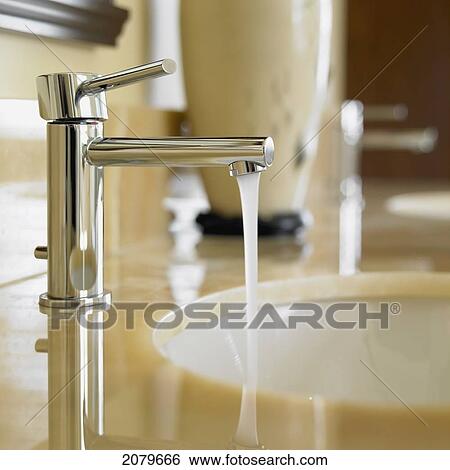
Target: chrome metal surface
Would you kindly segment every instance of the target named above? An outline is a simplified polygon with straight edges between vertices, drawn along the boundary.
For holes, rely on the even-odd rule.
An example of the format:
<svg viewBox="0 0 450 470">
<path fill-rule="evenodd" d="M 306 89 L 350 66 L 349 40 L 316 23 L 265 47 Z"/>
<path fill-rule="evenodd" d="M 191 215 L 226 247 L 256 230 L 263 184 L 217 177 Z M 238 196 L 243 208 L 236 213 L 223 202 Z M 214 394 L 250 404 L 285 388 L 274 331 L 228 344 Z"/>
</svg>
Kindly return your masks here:
<svg viewBox="0 0 450 470">
<path fill-rule="evenodd" d="M 362 188 L 362 181 L 359 175 L 360 171 L 360 159 L 363 133 L 364 129 L 364 107 L 362 103 L 356 100 L 345 101 L 341 108 L 341 123 L 340 154 L 338 174 L 339 184 L 339 273 L 343 275 L 352 275 L 358 271 L 361 258 L 361 237 L 362 215 L 364 204 Z"/>
<path fill-rule="evenodd" d="M 73 73 L 69 72 L 44 75 L 37 77 L 37 90 L 40 113 L 42 118 L 49 121 L 56 120 L 104 120 L 108 119 L 105 91 L 134 83 L 149 78 L 156 78 L 174 73 L 176 69 L 176 63 L 168 58 L 155 62 L 105 75 L 101 75 L 89 73 Z"/>
<path fill-rule="evenodd" d="M 98 93 L 112 89 L 121 87 L 149 78 L 156 78 L 172 74 L 176 71 L 176 63 L 170 59 L 164 59 L 159 61 L 138 66 L 114 73 L 98 76 L 88 80 L 81 84 L 78 91 L 83 95 L 89 95 Z"/>
<path fill-rule="evenodd" d="M 37 78 L 37 91 L 40 115 L 44 119 L 48 121 L 61 120 L 106 120 L 108 117 L 105 94 L 103 92 L 96 95 L 81 95 L 78 90 L 80 85 L 84 82 L 98 76 L 90 73 L 54 73 L 56 74 L 42 75 Z"/>
<path fill-rule="evenodd" d="M 99 309 L 67 310 L 63 312 L 53 309 L 48 316 L 48 390 L 49 448 L 53 450 L 62 449 L 86 449 L 90 447 L 89 436 L 95 436 L 95 440 L 104 433 L 104 426 L 103 325 L 108 314 L 106 310 Z M 94 323 L 97 327 L 88 327 Z"/>
<path fill-rule="evenodd" d="M 41 313 L 48 314 L 53 309 L 75 309 L 84 307 L 99 306 L 104 306 L 106 307 L 112 304 L 112 295 L 110 291 L 106 290 L 100 294 L 95 296 L 64 299 L 57 299 L 49 297 L 47 293 L 39 295 L 39 304 Z"/>
<path fill-rule="evenodd" d="M 48 164 L 48 292 L 40 297 L 41 308 L 74 308 L 85 305 L 106 304 L 111 301 L 110 293 L 104 291 L 103 282 L 103 166 L 162 166 L 175 167 L 228 166 L 233 176 L 264 170 L 272 164 L 274 153 L 274 145 L 271 137 L 205 138 L 174 137 L 154 139 L 104 138 L 102 121 L 107 118 L 107 112 L 105 91 L 131 84 L 144 79 L 159 77 L 173 73 L 176 68 L 175 62 L 166 59 L 104 76 L 89 74 L 68 73 L 44 75 L 37 78 L 40 115 L 49 121 L 47 128 Z M 36 257 L 44 257 L 45 249 L 37 249 Z"/>
<path fill-rule="evenodd" d="M 35 345 L 35 351 L 39 353 L 47 353 L 48 351 L 48 340 L 43 338 L 39 338 L 41 339 L 36 340 Z"/>
<path fill-rule="evenodd" d="M 339 182 L 340 214 L 339 247 L 339 272 L 343 275 L 351 275 L 358 271 L 362 253 L 362 215 L 364 208 L 364 201 L 360 168 L 362 150 L 407 151 L 415 153 L 428 153 L 432 151 L 437 143 L 438 135 L 437 130 L 433 128 L 401 130 L 364 130 L 365 121 L 404 121 L 409 113 L 406 105 L 400 105 L 364 106 L 360 101 L 350 100 L 343 103 L 341 110 L 341 118 L 340 155 L 337 172 Z"/>
<path fill-rule="evenodd" d="M 36 259 L 47 260 L 48 258 L 48 251 L 47 246 L 37 246 L 34 251 L 34 256 Z"/>
<path fill-rule="evenodd" d="M 84 150 L 88 143 L 102 134 L 103 126 L 101 122 L 94 123 L 48 123 L 47 128 L 48 156 L 47 183 L 48 187 L 48 295 L 50 299 L 68 299 L 95 298 L 103 295 L 103 169 L 89 165 L 84 158 Z"/>
<path fill-rule="evenodd" d="M 363 138 L 363 147 L 367 150 L 384 150 L 388 151 L 395 150 L 404 150 L 419 154 L 430 153 L 435 148 L 438 138 L 438 131 L 432 127 L 421 129 L 415 129 L 391 131 L 392 130 L 376 130 L 366 131 Z"/>
<path fill-rule="evenodd" d="M 229 167 L 229 172 L 230 176 L 240 176 L 257 172 L 263 171 L 267 168 L 258 165 L 252 162 L 246 161 L 238 161 L 230 164 Z"/>
<path fill-rule="evenodd" d="M 259 167 L 259 171 L 264 170 L 272 164 L 274 151 L 273 141 L 270 137 L 256 138 L 251 137 L 241 138 L 199 138 L 172 137 L 156 139 L 110 138 L 99 139 L 91 142 L 88 147 L 86 158 L 90 164 L 98 167 L 107 166 L 160 166 L 165 165 L 171 167 L 207 167 L 232 165 L 238 162 L 247 162 L 255 167 Z"/>
<path fill-rule="evenodd" d="M 360 101 L 354 100 L 345 101 L 341 108 L 340 125 L 341 123 L 341 155 L 339 173 L 340 180 L 344 181 L 348 178 L 359 174 L 360 170 L 360 156 L 364 126 L 364 106 Z"/>
</svg>

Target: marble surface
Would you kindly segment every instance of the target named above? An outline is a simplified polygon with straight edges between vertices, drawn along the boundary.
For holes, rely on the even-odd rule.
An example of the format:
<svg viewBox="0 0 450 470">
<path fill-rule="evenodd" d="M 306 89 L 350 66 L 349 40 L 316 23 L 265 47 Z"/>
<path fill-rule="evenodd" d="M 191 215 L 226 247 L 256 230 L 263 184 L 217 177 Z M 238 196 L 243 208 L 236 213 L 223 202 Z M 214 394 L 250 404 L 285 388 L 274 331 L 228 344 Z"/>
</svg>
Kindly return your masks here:
<svg viewBox="0 0 450 470">
<path fill-rule="evenodd" d="M 121 316 L 116 326 L 105 333 L 105 430 L 108 435 L 121 437 L 121 442 L 150 442 L 161 447 L 213 447 L 219 445 L 227 435 L 231 435 L 236 422 L 239 405 L 239 391 L 226 387 L 216 388 L 214 384 L 200 378 L 194 382 L 187 373 L 169 364 L 155 350 L 151 342 L 151 332 L 137 320 L 135 329 L 127 330 Z M 45 264 L 32 258 L 33 246 L 29 246 L 18 259 L 8 257 L 8 267 L 2 262 L 0 292 L 0 391 L 0 448 L 47 448 L 47 356 L 34 351 L 34 340 L 47 335 L 46 317 L 39 312 L 37 302 L 39 294 L 46 290 Z M 241 285 L 243 281 L 243 244 L 241 239 L 213 237 L 201 239 L 197 246 L 184 250 L 177 249 L 173 239 L 167 235 L 160 235 L 138 244 L 128 244 L 106 259 L 105 270 L 106 285 L 114 292 L 114 301 L 175 301 L 182 303 L 216 291 Z M 450 271 L 450 225 L 441 221 L 424 222 L 387 213 L 384 208 L 385 200 L 393 195 L 423 189 L 422 185 L 407 183 L 391 185 L 375 181 L 365 186 L 366 208 L 364 219 L 362 271 L 410 270 L 415 271 Z M 280 279 L 338 272 L 337 207 L 332 198 L 315 201 L 319 209 L 314 211 L 315 223 L 303 242 L 290 240 L 260 240 L 260 280 Z M 307 425 L 301 430 L 290 405 L 270 404 L 265 409 L 262 419 L 284 428 L 290 424 L 293 433 L 302 436 L 301 446 L 309 447 L 316 445 L 308 438 Z M 31 274 L 19 279 L 10 280 L 6 273 L 21 263 L 33 266 Z M 199 423 L 217 418 L 224 421 L 206 439 Z M 274 447 L 300 445 L 298 441 L 275 442 Z M 308 416 L 309 410 L 296 407 L 299 418 Z M 426 186 L 431 189 L 443 189 L 443 185 Z M 218 410 L 221 394 L 225 405 Z M 112 446 L 99 441 L 96 446 Z M 196 414 L 195 427 L 190 416 Z M 142 448 L 146 444 L 133 444 Z M 196 444 L 186 444 L 187 439 Z"/>
</svg>

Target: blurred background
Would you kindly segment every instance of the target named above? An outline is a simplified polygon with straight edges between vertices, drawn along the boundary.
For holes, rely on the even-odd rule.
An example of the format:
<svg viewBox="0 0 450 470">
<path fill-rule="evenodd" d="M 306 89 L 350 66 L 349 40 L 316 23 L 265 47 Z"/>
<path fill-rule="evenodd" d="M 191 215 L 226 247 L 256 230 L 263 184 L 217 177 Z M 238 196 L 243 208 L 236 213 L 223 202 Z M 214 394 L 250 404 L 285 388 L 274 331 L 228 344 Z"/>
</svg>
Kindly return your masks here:
<svg viewBox="0 0 450 470">
<path fill-rule="evenodd" d="M 188 135 L 273 135 L 276 148 L 275 165 L 262 176 L 260 200 L 260 280 L 268 280 L 324 273 L 353 274 L 360 271 L 450 271 L 450 106 L 450 2 L 446 0 L 376 0 L 103 0 L 0 0 L 0 259 L 0 324 L 4 340 L 0 344 L 0 382 L 5 398 L 0 405 L 2 447 L 35 447 L 47 423 L 40 417 L 29 429 L 21 426 L 47 398 L 46 362 L 32 350 L 35 339 L 47 326 L 37 311 L 38 295 L 45 290 L 46 263 L 33 259 L 33 247 L 46 243 L 46 161 L 45 122 L 39 117 L 35 84 L 36 75 L 68 71 L 104 74 L 167 57 L 177 60 L 178 72 L 169 78 L 139 83 L 108 94 L 109 119 L 105 124 L 105 136 L 146 137 Z M 105 173 L 105 284 L 114 290 L 117 299 L 190 301 L 206 293 L 243 284 L 243 252 L 238 192 L 234 180 L 223 171 L 212 170 L 171 172 L 165 168 L 106 168 Z M 121 387 L 108 403 L 109 425 L 128 436 L 141 436 L 159 426 L 156 418 L 137 404 L 169 399 L 157 381 L 151 396 L 140 381 L 147 380 L 134 359 L 148 366 L 148 338 L 140 331 L 116 341 L 112 332 L 105 349 L 116 368 L 106 378 L 111 388 L 124 382 L 119 363 L 141 388 Z M 170 386 L 179 377 L 164 370 L 152 375 Z"/>
<path fill-rule="evenodd" d="M 255 2 L 204 2 L 197 0 L 151 0 L 121 1 L 99 0 L 90 5 L 75 1 L 67 2 L 0 2 L 0 52 L 6 73 L 2 74 L 0 114 L 2 205 L 2 248 L 5 252 L 1 282 L 34 272 L 28 257 L 30 245 L 45 238 L 45 200 L 25 201 L 13 191 L 44 195 L 45 165 L 44 122 L 38 118 L 35 97 L 35 77 L 40 74 L 68 70 L 104 73 L 169 56 L 179 63 L 178 73 L 168 79 L 139 84 L 110 94 L 106 134 L 148 136 L 190 134 L 196 135 L 273 134 L 277 147 L 276 163 L 262 182 L 260 233 L 291 236 L 305 232 L 316 206 L 324 206 L 323 196 L 330 188 L 339 192 L 340 182 L 350 175 L 362 176 L 366 192 L 375 194 L 367 210 L 380 194 L 384 200 L 395 194 L 433 189 L 437 199 L 412 201 L 408 198 L 390 201 L 391 212 L 409 212 L 411 204 L 444 214 L 449 204 L 444 191 L 449 175 L 449 62 L 449 5 L 445 0 L 380 2 L 294 0 L 260 5 Z M 106 201 L 107 251 L 114 252 L 129 243 L 145 240 L 154 235 L 166 233 L 172 214 L 163 207 L 163 199 L 173 193 L 202 198 L 207 191 L 207 202 L 199 202 L 201 228 L 207 233 L 239 233 L 235 219 L 240 209 L 234 182 L 218 171 L 204 170 L 201 181 L 197 175 L 186 176 L 182 185 L 164 169 L 107 169 Z M 351 128 L 355 138 L 349 149 L 342 146 L 343 125 Z M 11 228 L 21 226 L 21 233 L 10 239 Z M 27 181 L 29 190 L 16 184 Z"/>
</svg>

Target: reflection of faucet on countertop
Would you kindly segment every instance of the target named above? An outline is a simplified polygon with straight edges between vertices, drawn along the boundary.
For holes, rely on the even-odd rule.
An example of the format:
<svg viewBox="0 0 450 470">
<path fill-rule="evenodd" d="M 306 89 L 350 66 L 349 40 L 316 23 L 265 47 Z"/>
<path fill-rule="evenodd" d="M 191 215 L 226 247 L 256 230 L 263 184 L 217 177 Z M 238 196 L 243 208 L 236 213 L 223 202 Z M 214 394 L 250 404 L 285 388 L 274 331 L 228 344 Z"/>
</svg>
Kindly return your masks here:
<svg viewBox="0 0 450 470">
<path fill-rule="evenodd" d="M 173 298 L 177 304 L 182 305 L 198 298 L 199 289 L 203 283 L 206 270 L 205 262 L 198 259 L 196 246 L 202 238 L 202 234 L 196 222 L 198 214 L 209 209 L 209 204 L 199 174 L 189 169 L 182 169 L 181 178 L 172 177 L 169 184 L 169 196 L 165 198 L 163 202 L 164 206 L 173 216 L 169 229 L 172 235 L 174 244 L 172 251 L 171 260 L 167 272 Z"/>
</svg>

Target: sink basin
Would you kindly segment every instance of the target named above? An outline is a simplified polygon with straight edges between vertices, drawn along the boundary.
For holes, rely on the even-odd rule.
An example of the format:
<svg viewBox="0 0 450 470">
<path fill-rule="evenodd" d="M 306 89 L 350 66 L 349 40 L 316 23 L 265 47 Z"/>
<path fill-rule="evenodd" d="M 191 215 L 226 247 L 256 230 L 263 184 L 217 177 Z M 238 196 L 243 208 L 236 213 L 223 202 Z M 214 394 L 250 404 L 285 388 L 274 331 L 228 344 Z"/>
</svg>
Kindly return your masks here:
<svg viewBox="0 0 450 470">
<path fill-rule="evenodd" d="M 381 328 L 379 320 L 368 320 L 366 328 L 337 329 L 324 321 L 322 329 L 314 329 L 308 324 L 298 324 L 295 329 L 261 329 L 256 331 L 258 342 L 258 407 L 263 424 L 265 406 L 280 407 L 284 403 L 296 402 L 313 434 L 316 447 L 341 448 L 418 448 L 449 447 L 450 440 L 450 274 L 440 273 L 361 273 L 349 277 L 329 276 L 262 283 L 259 287 L 260 303 L 272 302 L 281 318 L 287 323 L 287 306 L 295 302 L 315 302 L 325 311 L 332 303 L 352 301 L 366 303 L 368 312 L 380 312 L 380 303 L 386 303 L 389 328 Z M 245 360 L 245 334 L 244 330 L 215 328 L 210 330 L 189 329 L 184 325 L 173 331 L 155 330 L 154 341 L 160 353 L 173 363 L 195 375 L 214 381 L 217 385 L 241 387 Z M 244 288 L 238 288 L 203 297 L 199 302 L 239 302 L 245 299 Z M 337 312 L 335 318 L 340 321 L 358 321 L 361 317 L 356 307 L 351 310 Z"/>
<path fill-rule="evenodd" d="M 446 191 L 437 191 L 435 192 L 422 192 L 398 195 L 388 199 L 386 206 L 387 210 L 393 214 L 408 217 L 413 217 L 434 220 L 442 220 L 446 221 L 450 220 L 450 192 Z"/>
</svg>

